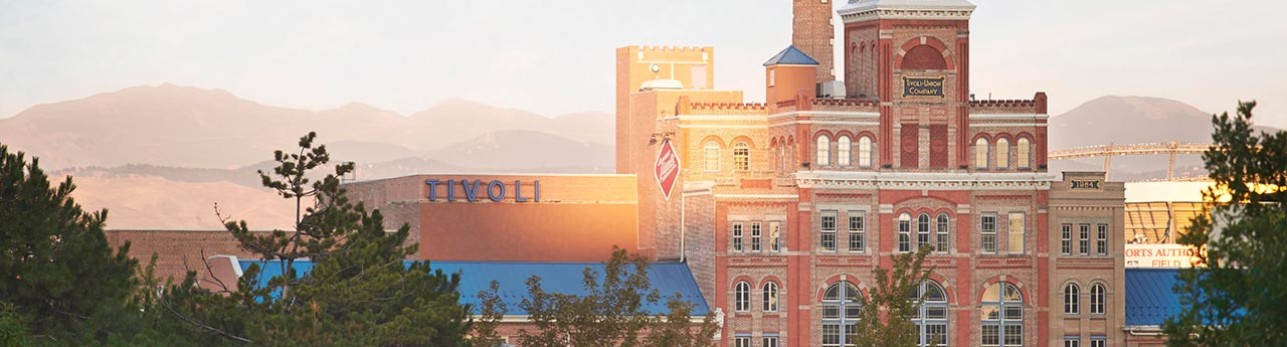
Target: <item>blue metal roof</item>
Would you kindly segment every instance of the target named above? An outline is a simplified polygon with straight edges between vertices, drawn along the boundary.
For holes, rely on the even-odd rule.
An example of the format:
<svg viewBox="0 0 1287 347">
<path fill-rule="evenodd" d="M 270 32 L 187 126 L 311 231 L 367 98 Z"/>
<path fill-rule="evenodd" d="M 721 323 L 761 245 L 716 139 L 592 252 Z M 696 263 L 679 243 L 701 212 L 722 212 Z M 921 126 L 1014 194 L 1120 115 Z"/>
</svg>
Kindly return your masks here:
<svg viewBox="0 0 1287 347">
<path fill-rule="evenodd" d="M 500 295 L 507 307 L 507 315 L 527 315 L 518 305 L 522 300 L 529 297 L 525 281 L 533 275 L 540 276 L 543 290 L 553 293 L 584 295 L 583 272 L 586 267 L 595 270 L 602 284 L 604 263 L 504 262 L 474 262 L 430 261 L 430 267 L 435 270 L 441 270 L 445 273 L 461 273 L 461 281 L 459 289 L 462 303 L 471 304 L 476 315 L 480 307 L 480 301 L 475 294 L 488 289 L 492 280 L 498 281 Z M 663 314 L 668 312 L 665 301 L 677 292 L 686 300 L 695 304 L 692 316 L 704 316 L 710 311 L 689 269 L 684 263 L 651 263 L 648 275 L 651 285 L 664 297 L 660 302 L 644 306 L 649 314 Z M 258 263 L 261 270 L 261 283 L 265 283 L 268 279 L 281 273 L 281 267 L 277 261 L 241 260 L 239 265 L 244 270 L 254 263 Z M 309 261 L 296 261 L 293 267 L 301 274 L 311 271 L 313 264 Z M 408 267 L 412 261 L 406 261 Z"/>
<path fill-rule="evenodd" d="M 817 61 L 793 46 L 789 46 L 763 64 L 764 66 L 777 65 L 818 65 Z"/>
<path fill-rule="evenodd" d="M 1168 318 L 1180 312 L 1182 308 L 1179 296 L 1173 289 L 1178 282 L 1177 276 L 1179 269 L 1137 269 L 1127 268 L 1125 272 L 1125 318 L 1127 326 L 1160 326 Z"/>
</svg>

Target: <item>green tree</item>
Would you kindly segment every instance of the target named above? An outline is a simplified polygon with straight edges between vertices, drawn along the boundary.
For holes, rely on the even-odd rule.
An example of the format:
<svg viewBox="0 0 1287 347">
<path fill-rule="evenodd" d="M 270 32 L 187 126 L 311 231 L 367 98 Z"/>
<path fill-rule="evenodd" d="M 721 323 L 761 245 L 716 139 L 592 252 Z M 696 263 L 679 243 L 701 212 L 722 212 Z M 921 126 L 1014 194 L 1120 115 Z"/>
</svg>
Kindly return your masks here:
<svg viewBox="0 0 1287 347">
<path fill-rule="evenodd" d="M 886 347 L 919 346 L 919 332 L 916 326 L 911 320 L 924 302 L 923 295 L 912 296 L 913 292 L 924 294 L 918 289 L 926 281 L 931 270 L 923 268 L 924 259 L 932 251 L 932 247 L 922 246 L 917 252 L 892 255 L 893 265 L 891 270 L 878 266 L 873 271 L 875 286 L 869 289 L 868 297 L 859 296 L 862 303 L 862 310 L 856 328 L 856 333 L 852 338 L 856 346 L 865 347 Z"/>
<path fill-rule="evenodd" d="M 75 187 L 70 176 L 55 186 L 40 167 L 38 158 L 28 164 L 23 153 L 11 153 L 5 145 L 0 145 L 0 269 L 0 298 L 12 304 L 17 316 L 25 317 L 32 343 L 68 345 L 103 344 L 119 331 L 130 331 L 123 325 L 133 321 L 128 315 L 136 311 L 130 300 L 138 282 L 135 276 L 138 262 L 127 256 L 129 243 L 115 250 L 109 246 L 102 228 L 108 211 L 85 212 L 70 196 Z"/>
<path fill-rule="evenodd" d="M 333 172 L 313 182 L 311 176 L 331 160 L 324 145 L 314 146 L 315 132 L 301 138 L 296 153 L 274 152 L 277 167 L 270 173 L 260 172 L 264 185 L 277 191 L 283 198 L 295 200 L 297 207 L 295 229 L 262 233 L 252 232 L 245 221 L 224 223 L 242 247 L 266 259 L 279 261 L 279 273 L 261 282 L 262 271 L 257 264 L 249 267 L 236 285 L 228 284 L 221 290 L 225 295 L 192 288 L 196 276 L 191 272 L 181 285 L 172 285 L 157 303 L 201 336 L 216 337 L 223 343 L 286 346 L 350 345 L 393 346 L 468 346 L 465 336 L 470 330 L 469 307 L 459 304 L 459 276 L 431 270 L 428 261 L 403 262 L 417 251 L 417 244 L 406 244 L 410 226 L 405 224 L 394 231 L 385 230 L 379 210 L 368 213 L 363 205 L 349 200 L 339 178 L 353 170 L 352 163 L 336 165 Z M 304 275 L 295 270 L 295 262 L 306 258 L 312 261 L 312 270 Z"/>
<path fill-rule="evenodd" d="M 28 345 L 27 335 L 26 319 L 19 315 L 15 306 L 7 302 L 0 301 L 0 346 L 24 346 Z"/>
<path fill-rule="evenodd" d="M 533 331 L 520 330 L 519 345 L 532 347 L 671 346 L 712 346 L 711 338 L 718 327 L 709 315 L 703 323 L 694 327 L 689 318 L 694 305 L 684 300 L 677 294 L 666 302 L 671 311 L 666 315 L 652 316 L 645 307 L 659 302 L 661 296 L 657 290 L 652 288 L 648 276 L 649 263 L 644 256 L 630 254 L 619 248 L 614 248 L 611 258 L 605 265 L 602 283 L 596 272 L 588 268 L 583 271 L 583 283 L 587 293 L 582 296 L 544 291 L 539 276 L 532 276 L 526 282 L 530 295 L 519 306 L 528 313 L 531 323 L 537 328 Z"/>
<path fill-rule="evenodd" d="M 1204 199 L 1211 207 L 1210 214 L 1195 217 L 1186 233 L 1178 238 L 1179 243 L 1204 250 L 1191 269 L 1182 269 L 1179 274 L 1180 283 L 1175 289 L 1181 298 L 1184 310 L 1166 321 L 1163 327 L 1170 346 L 1248 346 L 1287 340 L 1287 254 L 1287 165 L 1287 131 L 1255 133 L 1252 128 L 1253 102 L 1239 102 L 1237 115 L 1232 117 L 1227 112 L 1213 117 L 1213 146 L 1202 155 L 1214 187 L 1204 192 Z"/>
<path fill-rule="evenodd" d="M 473 342 L 475 347 L 501 347 L 505 340 L 499 335 L 498 328 L 504 315 L 508 312 L 508 306 L 504 301 L 499 292 L 499 282 L 494 280 L 489 283 L 489 289 L 484 291 L 480 291 L 475 295 L 479 299 L 480 319 L 474 322 L 474 338 Z"/>
</svg>

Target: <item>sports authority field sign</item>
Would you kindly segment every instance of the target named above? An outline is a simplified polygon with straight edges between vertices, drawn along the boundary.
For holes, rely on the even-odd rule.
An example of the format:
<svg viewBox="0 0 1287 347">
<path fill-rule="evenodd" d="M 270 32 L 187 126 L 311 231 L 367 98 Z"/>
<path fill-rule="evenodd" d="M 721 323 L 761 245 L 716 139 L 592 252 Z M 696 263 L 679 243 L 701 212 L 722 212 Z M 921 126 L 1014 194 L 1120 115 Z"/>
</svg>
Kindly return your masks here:
<svg viewBox="0 0 1287 347">
<path fill-rule="evenodd" d="M 675 149 L 668 139 L 663 139 L 660 146 L 660 150 L 655 163 L 654 172 L 659 187 L 665 199 L 668 200 L 677 182 L 680 169 L 680 163 Z"/>
</svg>

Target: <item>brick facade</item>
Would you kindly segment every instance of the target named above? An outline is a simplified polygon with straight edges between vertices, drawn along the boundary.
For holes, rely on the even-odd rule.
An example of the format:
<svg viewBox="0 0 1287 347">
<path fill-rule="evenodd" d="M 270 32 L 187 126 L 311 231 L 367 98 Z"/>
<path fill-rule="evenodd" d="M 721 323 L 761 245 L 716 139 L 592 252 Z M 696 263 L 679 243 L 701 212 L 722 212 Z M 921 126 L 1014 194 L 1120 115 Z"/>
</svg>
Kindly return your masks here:
<svg viewBox="0 0 1287 347">
<path fill-rule="evenodd" d="M 1078 336 L 1087 347 L 1091 338 L 1104 337 L 1112 345 L 1122 345 L 1122 242 L 1106 242 L 1104 254 L 1064 257 L 1057 253 L 1063 242 L 1056 230 L 1066 223 L 1104 224 L 1109 240 L 1122 240 L 1122 184 L 1106 182 L 1100 173 L 1067 173 L 1062 180 L 1046 171 L 1046 94 L 1037 92 L 1032 100 L 973 101 L 969 91 L 969 14 L 974 6 L 959 7 L 960 1 L 926 1 L 925 15 L 911 16 L 921 4 L 902 4 L 886 9 L 863 1 L 840 10 L 845 23 L 847 100 L 817 99 L 793 86 L 826 75 L 829 48 L 819 54 L 816 43 L 831 39 L 811 24 L 813 1 L 796 1 L 793 44 L 819 61 L 818 66 L 766 66 L 766 104 L 748 104 L 726 99 L 710 101 L 712 91 L 648 90 L 629 93 L 629 103 L 649 106 L 631 109 L 632 127 L 652 127 L 652 132 L 618 140 L 643 145 L 659 135 L 671 139 L 681 153 L 686 196 L 710 197 L 713 201 L 675 211 L 672 203 L 643 193 L 645 171 L 636 171 L 641 177 L 640 211 L 651 209 L 661 236 L 671 213 L 684 219 L 686 241 L 710 232 L 712 242 L 691 242 L 681 250 L 711 306 L 725 314 L 721 344 L 732 347 L 733 336 L 749 336 L 756 347 L 764 336 L 778 336 L 785 345 L 814 346 L 823 344 L 823 294 L 829 286 L 848 281 L 864 293 L 873 282 L 871 271 L 877 266 L 888 267 L 904 242 L 912 249 L 923 240 L 938 246 L 939 220 L 946 226 L 946 250 L 928 257 L 932 280 L 947 292 L 947 338 L 950 345 L 977 346 L 983 343 L 985 292 L 1008 284 L 1021 292 L 1023 344 L 1042 346 L 1062 345 L 1064 337 Z M 1063 314 L 1063 286 L 1078 282 L 1084 314 Z M 1091 286 L 1105 285 L 1105 313 L 1090 313 Z M 778 311 L 762 310 L 765 283 L 778 284 Z M 1070 189 L 1072 180 L 1100 181 L 1096 191 Z M 769 250 L 766 230 L 777 227 L 782 248 Z M 851 235 L 862 235 L 862 244 L 850 249 Z M 654 151 L 627 154 L 646 160 Z M 746 283 L 751 293 L 739 294 L 739 284 Z M 743 298 L 751 301 L 747 311 L 738 306 Z M 713 218 L 712 223 L 694 222 L 691 218 Z M 850 217 L 862 218 L 850 231 Z"/>
</svg>

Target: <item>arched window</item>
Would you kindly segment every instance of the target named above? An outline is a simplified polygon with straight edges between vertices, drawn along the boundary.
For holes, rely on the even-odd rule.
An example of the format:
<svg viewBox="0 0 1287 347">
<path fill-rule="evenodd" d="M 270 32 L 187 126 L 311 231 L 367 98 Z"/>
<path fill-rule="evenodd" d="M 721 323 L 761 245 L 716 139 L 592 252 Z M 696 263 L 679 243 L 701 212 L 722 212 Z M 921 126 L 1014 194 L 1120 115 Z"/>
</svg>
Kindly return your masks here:
<svg viewBox="0 0 1287 347">
<path fill-rule="evenodd" d="M 763 298 L 762 309 L 765 312 L 779 312 L 779 306 L 778 285 L 774 282 L 766 282 L 762 289 Z"/>
<path fill-rule="evenodd" d="M 948 326 L 949 322 L 947 297 L 945 291 L 938 283 L 931 281 L 926 281 L 912 291 L 911 300 L 920 300 L 921 304 L 914 314 L 912 320 L 915 325 L 919 335 L 917 346 L 929 346 L 948 347 Z"/>
<path fill-rule="evenodd" d="M 839 136 L 837 143 L 837 164 L 841 166 L 849 166 L 851 163 L 851 155 L 850 157 L 851 149 L 851 139 L 847 136 Z"/>
<path fill-rule="evenodd" d="M 826 135 L 821 135 L 817 138 L 816 145 L 817 152 L 816 159 L 816 165 L 820 167 L 830 165 L 830 138 Z"/>
<path fill-rule="evenodd" d="M 950 218 L 946 213 L 938 214 L 937 220 L 936 237 L 935 251 L 939 253 L 948 253 L 950 245 L 950 231 L 951 227 Z"/>
<path fill-rule="evenodd" d="M 975 167 L 978 169 L 984 169 L 988 168 L 989 144 L 987 139 L 983 138 L 979 138 L 976 142 L 975 147 Z"/>
<path fill-rule="evenodd" d="M 1064 289 L 1064 314 L 1079 314 L 1079 296 L 1080 288 L 1074 283 L 1068 283 Z"/>
<path fill-rule="evenodd" d="M 996 140 L 996 165 L 998 169 L 1005 169 L 1009 168 L 1009 145 L 1007 139 L 1002 138 Z"/>
<path fill-rule="evenodd" d="M 748 282 L 744 281 L 740 281 L 735 286 L 735 312 L 746 312 L 750 310 L 750 286 Z"/>
<path fill-rule="evenodd" d="M 719 158 L 720 160 L 720 145 L 714 141 L 707 141 L 703 147 L 703 158 L 705 171 L 712 172 L 718 172 L 720 169 Z"/>
<path fill-rule="evenodd" d="M 918 216 L 917 225 L 917 247 L 930 246 L 931 221 L 929 213 L 922 213 Z"/>
<path fill-rule="evenodd" d="M 779 170 L 785 172 L 790 171 L 786 164 L 787 163 L 786 150 L 786 145 L 781 143 L 777 149 L 778 151 L 778 164 Z"/>
<path fill-rule="evenodd" d="M 862 308 L 858 290 L 854 285 L 847 282 L 839 282 L 828 287 L 823 296 L 822 309 L 822 346 L 829 347 L 851 346 L 854 344 L 849 341 L 856 332 L 856 327 Z"/>
<path fill-rule="evenodd" d="M 905 70 L 930 70 L 928 69 L 941 70 L 946 69 L 946 61 L 942 54 L 939 50 L 931 46 L 922 44 L 909 49 L 904 55 L 902 62 L 901 68 Z"/>
<path fill-rule="evenodd" d="M 1019 168 L 1026 169 L 1031 168 L 1031 146 L 1030 141 L 1026 138 L 1020 138 L 1017 142 L 1016 153 L 1017 167 Z"/>
<path fill-rule="evenodd" d="M 911 251 L 911 216 L 907 213 L 901 213 L 898 218 L 898 251 L 903 252 L 907 252 Z"/>
<path fill-rule="evenodd" d="M 1017 287 L 1010 283 L 1000 282 L 990 286 L 984 291 L 981 316 L 981 337 L 983 346 L 1014 347 L 1023 345 L 1023 296 Z"/>
<path fill-rule="evenodd" d="M 859 138 L 858 147 L 858 166 L 866 168 L 872 166 L 874 155 L 873 141 L 870 137 L 864 136 Z"/>
<path fill-rule="evenodd" d="M 749 145 L 745 142 L 736 142 L 733 147 L 733 157 L 734 167 L 736 171 L 749 171 Z"/>
<path fill-rule="evenodd" d="M 1106 297 L 1105 292 L 1106 288 L 1103 284 L 1094 284 L 1091 289 L 1090 304 L 1090 314 L 1103 314 L 1107 311 L 1105 309 Z"/>
</svg>

